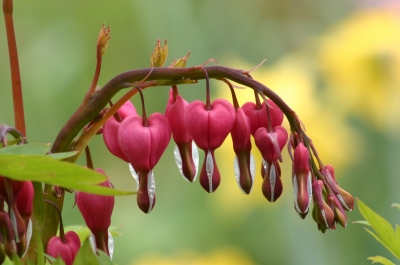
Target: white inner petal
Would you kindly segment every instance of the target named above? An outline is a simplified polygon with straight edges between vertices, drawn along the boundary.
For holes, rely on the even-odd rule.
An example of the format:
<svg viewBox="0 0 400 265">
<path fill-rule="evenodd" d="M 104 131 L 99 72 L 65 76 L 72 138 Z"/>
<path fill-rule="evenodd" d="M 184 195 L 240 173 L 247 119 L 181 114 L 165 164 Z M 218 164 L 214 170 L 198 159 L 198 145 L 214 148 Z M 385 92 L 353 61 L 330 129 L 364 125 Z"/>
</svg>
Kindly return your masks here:
<svg viewBox="0 0 400 265">
<path fill-rule="evenodd" d="M 293 180 L 293 184 L 294 198 L 295 208 L 297 212 L 302 213 L 299 208 L 297 201 L 298 189 L 297 179 L 296 175 L 294 175 Z"/>
<path fill-rule="evenodd" d="M 113 237 L 109 230 L 108 231 L 108 246 L 110 258 L 112 261 L 114 246 L 114 242 Z"/>
<path fill-rule="evenodd" d="M 197 177 L 199 166 L 199 154 L 198 149 L 194 141 L 192 141 L 192 157 L 195 167 L 196 171 L 193 181 L 195 181 Z"/>
<path fill-rule="evenodd" d="M 239 166 L 238 159 L 237 155 L 235 155 L 234 162 L 234 172 L 236 181 L 240 189 L 244 194 L 245 192 L 242 188 L 240 184 L 240 170 Z"/>
<path fill-rule="evenodd" d="M 26 233 L 27 237 L 27 242 L 25 251 L 23 255 L 22 255 L 23 257 L 28 249 L 29 245 L 32 235 L 32 221 L 33 220 L 29 219 L 28 225 Z"/>
<path fill-rule="evenodd" d="M 148 175 L 148 180 L 147 185 L 149 201 L 150 201 L 148 212 L 149 214 L 152 210 L 154 200 L 155 190 L 155 181 L 153 171 L 151 170 Z"/>
<path fill-rule="evenodd" d="M 307 212 L 311 203 L 312 197 L 312 187 L 311 176 L 311 172 L 309 172 L 307 178 L 307 190 L 309 198 L 308 203 L 307 209 L 304 211 Z"/>
<path fill-rule="evenodd" d="M 139 178 L 136 172 L 131 164 L 129 162 L 129 169 L 132 176 L 136 182 L 137 191 L 139 188 Z"/>
<path fill-rule="evenodd" d="M 336 195 L 336 196 L 341 203 L 346 209 L 346 210 L 351 211 L 352 211 L 347 205 L 344 200 L 342 196 L 339 194 Z"/>
<path fill-rule="evenodd" d="M 212 178 L 214 170 L 214 165 L 211 153 L 210 151 L 207 152 L 206 161 L 206 171 L 209 183 L 209 192 L 212 193 L 213 191 L 212 182 Z"/>
<path fill-rule="evenodd" d="M 270 170 L 270 179 L 271 195 L 271 202 L 274 202 L 274 192 L 276 181 L 276 171 L 274 163 L 271 163 Z"/>
<path fill-rule="evenodd" d="M 327 228 L 330 228 L 327 221 L 326 216 L 324 209 L 321 209 L 321 211 L 325 224 Z"/>
</svg>

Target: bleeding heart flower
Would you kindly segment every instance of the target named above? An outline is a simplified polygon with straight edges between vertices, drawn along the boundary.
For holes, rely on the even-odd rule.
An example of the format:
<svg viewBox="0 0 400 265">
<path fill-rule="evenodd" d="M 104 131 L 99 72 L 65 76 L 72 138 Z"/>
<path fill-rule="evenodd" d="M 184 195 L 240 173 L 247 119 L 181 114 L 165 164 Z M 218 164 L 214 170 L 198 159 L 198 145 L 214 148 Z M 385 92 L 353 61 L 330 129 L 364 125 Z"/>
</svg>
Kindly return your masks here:
<svg viewBox="0 0 400 265">
<path fill-rule="evenodd" d="M 81 243 L 78 235 L 74 231 L 70 231 L 65 234 L 64 241 L 58 236 L 53 236 L 49 241 L 47 245 L 47 254 L 55 258 L 59 257 L 63 260 L 66 265 L 72 265 L 76 255 L 78 253 Z"/>
<path fill-rule="evenodd" d="M 108 229 L 110 225 L 111 221 L 111 216 L 113 211 L 114 205 L 115 200 L 113 196 L 108 196 L 91 194 L 83 192 L 76 192 L 76 203 L 88 227 L 91 231 L 95 237 L 97 247 L 109 255 L 108 248 Z M 99 185 L 106 187 L 113 188 L 112 183 L 108 180 Z M 104 172 L 100 169 L 96 169 L 97 172 L 104 174 Z"/>
<path fill-rule="evenodd" d="M 137 196 L 137 202 L 139 207 L 143 212 L 148 213 L 153 209 L 156 200 L 154 192 L 155 188 L 154 184 L 152 170 L 158 162 L 169 143 L 171 136 L 171 130 L 167 119 L 162 113 L 155 113 L 150 115 L 147 121 L 147 124 L 143 124 L 143 118 L 137 115 L 129 116 L 122 122 L 118 131 L 118 142 L 122 152 L 139 176 L 139 188 Z"/>
<path fill-rule="evenodd" d="M 264 101 L 259 108 L 256 103 L 251 102 L 247 102 L 241 107 L 245 113 L 249 118 L 251 129 L 251 134 L 254 136 L 257 130 L 261 127 L 268 128 L 268 123 L 267 106 Z M 281 125 L 284 117 L 283 113 L 276 104 L 272 101 L 268 99 L 267 101 L 269 108 L 271 120 L 271 128 Z"/>
<path fill-rule="evenodd" d="M 184 117 L 187 130 L 195 142 L 205 153 L 205 157 L 200 175 L 200 183 L 205 190 L 210 193 L 216 190 L 220 182 L 220 176 L 217 165 L 215 162 L 214 150 L 221 146 L 223 142 L 231 130 L 235 120 L 235 111 L 232 105 L 228 101 L 221 99 L 216 100 L 207 108 L 203 102 L 199 101 L 195 101 L 191 103 L 186 107 Z"/>
<path fill-rule="evenodd" d="M 185 179 L 191 182 L 195 180 L 197 174 L 198 164 L 198 154 L 196 146 L 191 143 L 193 143 L 192 138 L 188 132 L 184 120 L 184 111 L 186 106 L 190 104 L 178 94 L 176 96 L 173 92 L 178 90 L 175 86 L 174 89 L 171 89 L 165 113 L 171 128 L 173 136 L 176 146 L 174 151 L 175 157 L 176 162 L 181 172 Z"/>
<path fill-rule="evenodd" d="M 236 114 L 235 121 L 231 131 L 231 135 L 234 149 L 236 155 L 234 163 L 236 180 L 240 188 L 244 193 L 249 194 L 252 189 L 254 183 L 255 169 L 254 157 L 250 153 L 252 147 L 250 139 L 250 124 L 248 118 L 244 112 L 242 108 L 236 108 Z"/>
<path fill-rule="evenodd" d="M 117 136 L 118 130 L 123 120 L 130 116 L 136 116 L 137 114 L 136 110 L 132 103 L 128 99 L 121 107 L 117 112 L 122 121 L 119 121 L 113 116 L 107 120 L 103 126 L 103 130 L 102 132 L 104 141 L 109 151 L 114 155 L 118 157 L 126 162 L 129 162 L 121 150 L 119 146 Z"/>
<path fill-rule="evenodd" d="M 293 181 L 295 209 L 301 216 L 303 219 L 307 215 L 312 196 L 311 173 L 309 165 L 309 153 L 307 149 L 301 141 L 295 149 L 294 153 L 293 166 Z"/>
<path fill-rule="evenodd" d="M 281 156 L 281 152 L 286 143 L 288 138 L 288 135 L 284 127 L 279 126 L 275 126 L 272 132 L 268 132 L 268 130 L 264 127 L 259 128 L 256 132 L 254 136 L 256 144 L 261 153 L 263 158 L 263 162 L 262 173 L 263 179 L 262 190 L 264 195 L 268 201 L 273 202 L 277 200 L 281 196 L 283 188 L 281 177 L 281 172 L 278 160 L 282 161 Z"/>
</svg>

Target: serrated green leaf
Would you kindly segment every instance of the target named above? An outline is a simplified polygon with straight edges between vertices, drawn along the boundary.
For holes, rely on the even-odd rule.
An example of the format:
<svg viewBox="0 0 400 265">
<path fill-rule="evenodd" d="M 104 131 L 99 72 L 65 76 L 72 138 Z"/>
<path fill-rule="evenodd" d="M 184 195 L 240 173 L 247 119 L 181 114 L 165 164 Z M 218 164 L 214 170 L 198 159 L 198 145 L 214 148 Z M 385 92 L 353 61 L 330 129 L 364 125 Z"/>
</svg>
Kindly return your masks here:
<svg viewBox="0 0 400 265">
<path fill-rule="evenodd" d="M 100 265 L 113 265 L 113 264 L 110 258 L 107 254 L 100 250 L 96 251 L 98 252 L 97 259 Z"/>
<path fill-rule="evenodd" d="M 0 154 L 9 154 L 30 155 L 45 155 L 50 149 L 50 143 L 31 143 L 33 144 L 29 144 L 15 145 L 9 146 L 0 149 Z"/>
<path fill-rule="evenodd" d="M 95 194 L 112 196 L 123 195 L 129 195 L 136 194 L 136 192 L 118 190 L 96 185 L 106 180 L 106 176 L 92 170 L 67 162 L 59 161 L 46 156 L 28 155 L 0 154 L 0 175 L 13 179 L 22 181 L 27 180 L 41 182 L 66 188 Z"/>
<path fill-rule="evenodd" d="M 351 223 L 356 224 L 361 224 L 371 226 L 368 222 L 369 221 L 363 220 L 359 220 L 361 221 L 355 221 Z"/>
<path fill-rule="evenodd" d="M 372 262 L 372 263 L 376 263 L 376 262 L 380 263 L 384 265 L 395 265 L 395 264 L 391 262 L 391 261 L 384 257 L 380 256 L 373 256 L 375 257 L 370 257 L 366 259 L 373 261 Z"/>
<path fill-rule="evenodd" d="M 77 151 L 71 151 L 69 152 L 65 152 L 49 154 L 47 156 L 57 160 L 63 160 L 67 158 L 71 157 L 77 154 L 79 152 Z"/>
<path fill-rule="evenodd" d="M 73 264 L 76 265 L 88 265 L 86 264 L 95 265 L 99 265 L 99 263 L 97 260 L 96 256 L 93 251 L 90 244 L 89 239 L 88 237 L 84 242 L 76 256 Z"/>
<path fill-rule="evenodd" d="M 396 258 L 400 260 L 400 241 L 396 240 L 396 236 L 392 226 L 389 222 L 377 214 L 364 204 L 361 200 L 357 199 L 359 210 L 363 217 L 366 219 L 377 234 L 377 235 L 366 229 L 373 236 L 391 252 Z"/>
</svg>

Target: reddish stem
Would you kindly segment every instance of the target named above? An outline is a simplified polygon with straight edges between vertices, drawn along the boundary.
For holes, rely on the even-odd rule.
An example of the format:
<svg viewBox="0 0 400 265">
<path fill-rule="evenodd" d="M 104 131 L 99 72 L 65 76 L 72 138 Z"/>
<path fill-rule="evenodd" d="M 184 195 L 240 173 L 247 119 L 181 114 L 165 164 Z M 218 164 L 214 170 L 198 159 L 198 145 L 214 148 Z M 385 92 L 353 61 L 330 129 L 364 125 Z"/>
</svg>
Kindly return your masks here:
<svg viewBox="0 0 400 265">
<path fill-rule="evenodd" d="M 18 59 L 18 55 L 15 36 L 12 13 L 13 11 L 13 4 L 12 0 L 3 0 L 3 10 L 5 22 L 7 38 L 9 53 L 12 84 L 13 103 L 14 107 L 14 113 L 15 127 L 26 137 L 26 132 L 24 112 L 22 90 Z"/>
</svg>

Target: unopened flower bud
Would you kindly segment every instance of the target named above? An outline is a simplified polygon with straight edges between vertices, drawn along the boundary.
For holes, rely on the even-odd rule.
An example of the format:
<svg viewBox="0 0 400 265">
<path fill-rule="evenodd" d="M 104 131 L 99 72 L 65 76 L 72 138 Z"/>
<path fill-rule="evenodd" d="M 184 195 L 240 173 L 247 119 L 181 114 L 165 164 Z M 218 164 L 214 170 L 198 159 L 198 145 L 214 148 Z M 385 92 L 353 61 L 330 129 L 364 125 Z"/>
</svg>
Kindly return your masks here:
<svg viewBox="0 0 400 265">
<path fill-rule="evenodd" d="M 156 46 L 153 51 L 150 58 L 150 63 L 151 67 L 162 67 L 164 64 L 168 56 L 168 46 L 166 38 L 164 41 L 164 46 L 161 45 L 161 41 L 158 39 L 157 38 Z"/>
<path fill-rule="evenodd" d="M 317 207 L 315 210 L 315 215 L 316 221 L 321 229 L 322 233 L 323 232 L 327 229 L 333 228 L 334 226 L 335 216 L 332 210 L 325 201 L 323 197 L 323 191 L 324 185 L 322 181 L 321 180 L 317 180 L 312 183 L 314 201 Z"/>
<path fill-rule="evenodd" d="M 97 247 L 102 246 L 106 248 L 102 250 L 108 254 L 107 244 L 103 241 L 107 242 L 108 231 L 111 221 L 111 217 L 114 206 L 114 196 L 107 196 L 91 194 L 83 192 L 77 192 L 76 197 L 76 203 L 88 227 L 95 236 Z M 110 181 L 107 180 L 99 185 L 106 187 L 113 188 L 113 186 Z M 95 170 L 104 174 L 104 172 L 100 169 Z M 101 235 L 100 237 L 96 235 Z"/>
<path fill-rule="evenodd" d="M 306 147 L 300 142 L 295 149 L 294 153 L 293 168 L 293 184 L 294 194 L 295 208 L 298 213 L 304 218 L 306 213 L 308 212 L 309 206 L 311 201 L 312 195 L 311 174 L 309 164 L 309 153 Z"/>
<path fill-rule="evenodd" d="M 109 34 L 110 32 L 110 27 L 105 28 L 105 25 L 103 24 L 98 37 L 97 46 L 97 56 L 100 57 L 102 56 L 107 49 L 109 41 L 111 37 Z"/>
</svg>

